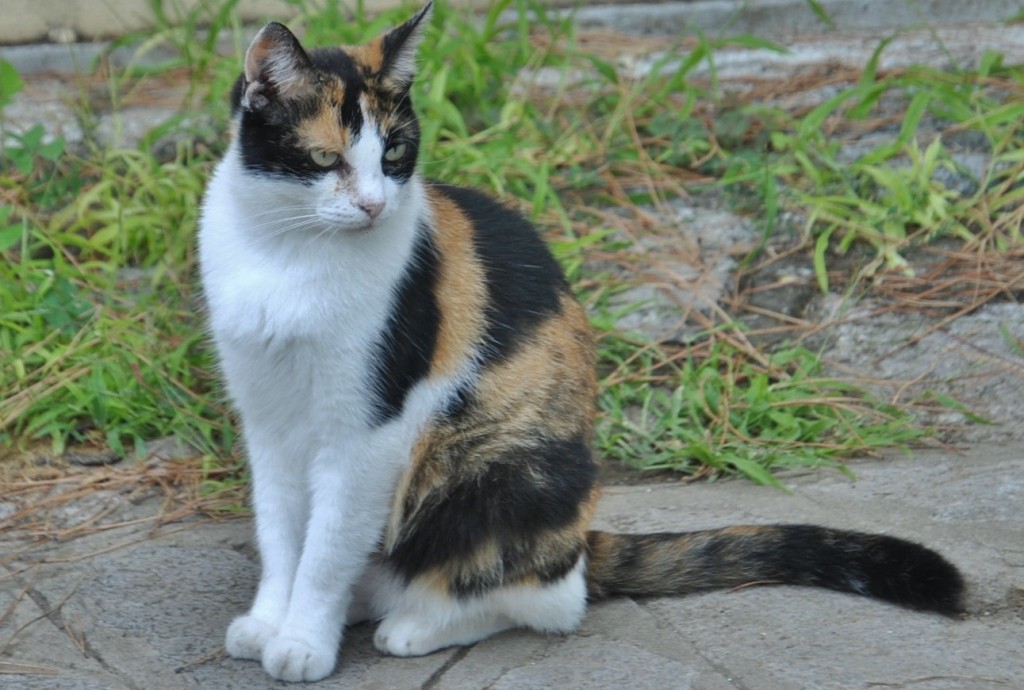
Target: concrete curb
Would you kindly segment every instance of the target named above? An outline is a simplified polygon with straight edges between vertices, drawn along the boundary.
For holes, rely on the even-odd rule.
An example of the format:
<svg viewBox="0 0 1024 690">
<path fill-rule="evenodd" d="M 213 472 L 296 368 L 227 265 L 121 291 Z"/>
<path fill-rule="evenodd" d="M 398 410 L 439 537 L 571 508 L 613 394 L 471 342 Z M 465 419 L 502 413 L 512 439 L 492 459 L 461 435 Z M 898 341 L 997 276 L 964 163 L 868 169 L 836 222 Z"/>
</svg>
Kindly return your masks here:
<svg viewBox="0 0 1024 690">
<path fill-rule="evenodd" d="M 641 35 L 674 35 L 696 29 L 711 35 L 750 34 L 773 40 L 795 35 L 829 33 L 830 27 L 813 12 L 807 0 L 686 0 L 679 2 L 585 5 L 563 11 L 572 14 L 580 28 L 601 28 Z M 862 0 L 856 3 L 845 0 L 819 0 L 819 4 L 837 28 L 845 32 L 888 30 L 896 31 L 905 28 L 1007 21 L 1021 12 L 1020 4 L 1015 0 L 988 0 L 981 6 L 956 0 L 934 0 L 926 5 L 910 0 Z M 45 36 L 36 32 L 31 35 L 32 45 L 1 45 L 20 30 L 11 20 L 20 16 L 32 18 L 33 23 L 43 14 L 42 24 L 57 25 L 75 15 L 64 8 L 51 19 L 52 2 L 36 2 L 21 15 L 12 12 L 5 22 L 6 29 L 0 32 L 0 57 L 9 61 L 24 75 L 52 72 L 74 72 L 89 68 L 110 44 L 103 40 L 79 42 L 74 39 L 91 33 L 72 30 L 54 35 L 72 40 L 58 43 L 45 42 Z M 239 15 L 256 25 L 267 19 L 287 17 L 287 8 L 268 0 L 262 0 L 251 7 L 242 6 Z M 141 28 L 135 20 L 130 26 L 120 27 L 114 24 L 97 33 L 102 36 L 121 34 Z M 132 56 L 128 50 L 114 53 L 114 61 L 125 61 Z M 367 4 L 384 8 L 395 3 L 379 0 Z M 550 2 L 556 6 L 570 3 Z M 486 2 L 467 3 L 481 6 Z"/>
</svg>

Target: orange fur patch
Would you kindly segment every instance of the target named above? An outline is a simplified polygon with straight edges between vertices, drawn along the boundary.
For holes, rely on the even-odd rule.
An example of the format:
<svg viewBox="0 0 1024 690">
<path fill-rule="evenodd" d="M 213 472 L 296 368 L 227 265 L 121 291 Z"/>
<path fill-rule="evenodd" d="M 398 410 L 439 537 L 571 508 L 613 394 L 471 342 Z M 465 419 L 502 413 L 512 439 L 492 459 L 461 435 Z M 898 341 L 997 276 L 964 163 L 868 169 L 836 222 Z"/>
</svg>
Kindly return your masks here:
<svg viewBox="0 0 1024 690">
<path fill-rule="evenodd" d="M 296 134 L 301 145 L 309 149 L 314 149 L 342 154 L 347 150 L 350 144 L 350 134 L 339 122 L 335 106 L 343 101 L 344 93 L 344 86 L 340 82 L 326 85 L 321 93 L 321 107 L 316 114 L 302 121 L 296 129 Z"/>
<path fill-rule="evenodd" d="M 527 437 L 538 429 L 548 430 L 552 436 L 564 438 L 579 436 L 589 439 L 594 409 L 593 404 L 597 388 L 594 375 L 595 355 L 586 318 L 581 306 L 569 295 L 562 297 L 562 312 L 541 324 L 531 338 L 510 358 L 489 368 L 480 379 L 479 398 L 488 416 L 506 419 L 508 425 Z"/>
<path fill-rule="evenodd" d="M 370 73 L 376 73 L 380 71 L 383 66 L 383 56 L 382 51 L 383 35 L 376 38 L 369 43 L 360 46 L 344 47 L 343 49 L 356 63 L 368 69 Z"/>
<path fill-rule="evenodd" d="M 434 237 L 440 258 L 440 274 L 437 289 L 437 298 L 441 319 L 437 343 L 431 367 L 431 376 L 445 376 L 455 373 L 478 342 L 484 327 L 484 309 L 486 296 L 484 271 L 473 249 L 473 226 L 454 202 L 433 190 L 428 190 L 428 197 L 434 212 Z"/>
</svg>

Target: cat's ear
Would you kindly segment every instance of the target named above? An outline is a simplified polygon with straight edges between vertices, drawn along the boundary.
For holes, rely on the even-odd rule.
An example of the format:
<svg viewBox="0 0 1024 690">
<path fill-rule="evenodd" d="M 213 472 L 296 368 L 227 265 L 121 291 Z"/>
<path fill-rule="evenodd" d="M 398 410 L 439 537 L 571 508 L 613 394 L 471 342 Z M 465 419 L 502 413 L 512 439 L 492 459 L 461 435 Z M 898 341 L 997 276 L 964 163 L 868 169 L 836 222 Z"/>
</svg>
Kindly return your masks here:
<svg viewBox="0 0 1024 690">
<path fill-rule="evenodd" d="M 259 110 L 275 99 L 291 99 L 311 94 L 315 90 L 316 78 L 310 59 L 290 30 L 280 23 L 272 22 L 262 28 L 251 43 L 246 54 L 244 71 L 245 87 L 242 97 L 242 107 L 253 110 Z"/>
<path fill-rule="evenodd" d="M 416 72 L 416 55 L 426 27 L 429 23 L 432 15 L 433 1 L 426 4 L 416 16 L 383 35 L 379 40 L 379 48 L 381 52 L 381 66 L 379 73 L 384 83 L 398 90 L 408 89 L 412 82 Z"/>
</svg>

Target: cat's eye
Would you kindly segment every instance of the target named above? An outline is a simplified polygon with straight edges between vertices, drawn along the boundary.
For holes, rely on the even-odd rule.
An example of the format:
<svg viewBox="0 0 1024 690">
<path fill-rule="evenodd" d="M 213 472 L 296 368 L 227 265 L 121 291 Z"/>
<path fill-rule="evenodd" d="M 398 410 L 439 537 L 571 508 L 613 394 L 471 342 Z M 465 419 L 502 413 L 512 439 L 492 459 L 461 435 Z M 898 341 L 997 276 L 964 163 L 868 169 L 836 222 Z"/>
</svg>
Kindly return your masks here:
<svg viewBox="0 0 1024 690">
<path fill-rule="evenodd" d="M 407 149 L 407 144 L 403 143 L 397 143 L 388 148 L 384 153 L 384 160 L 388 162 L 396 162 L 403 158 Z"/>
<path fill-rule="evenodd" d="M 335 165 L 338 161 L 340 157 L 337 153 L 317 149 L 313 149 L 309 152 L 312 162 L 321 168 L 329 168 Z"/>
</svg>

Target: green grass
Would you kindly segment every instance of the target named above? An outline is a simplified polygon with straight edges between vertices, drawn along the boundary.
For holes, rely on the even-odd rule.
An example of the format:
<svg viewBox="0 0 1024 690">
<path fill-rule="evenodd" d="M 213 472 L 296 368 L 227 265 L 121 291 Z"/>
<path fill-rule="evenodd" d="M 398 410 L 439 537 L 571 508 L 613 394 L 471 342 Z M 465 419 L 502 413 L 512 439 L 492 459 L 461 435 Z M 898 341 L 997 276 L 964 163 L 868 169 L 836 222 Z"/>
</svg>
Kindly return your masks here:
<svg viewBox="0 0 1024 690">
<path fill-rule="evenodd" d="M 819 356 L 801 347 L 781 347 L 763 361 L 726 339 L 711 342 L 706 349 L 674 362 L 663 353 L 644 351 L 641 344 L 632 343 L 621 349 L 627 360 L 640 352 L 639 362 L 649 374 L 645 376 L 629 376 L 607 388 L 599 401 L 604 418 L 599 428 L 599 441 L 607 456 L 643 469 L 672 470 L 713 477 L 722 474 L 741 474 L 756 482 L 783 486 L 771 472 L 802 467 L 830 467 L 846 472 L 841 460 L 854 454 L 870 452 L 881 447 L 902 446 L 921 439 L 922 431 L 907 424 L 901 411 L 873 400 L 852 384 L 824 377 Z M 605 351 L 606 359 L 615 359 L 614 349 Z"/>
<path fill-rule="evenodd" d="M 661 202 L 679 195 L 697 177 L 741 199 L 771 237 L 783 212 L 798 213 L 823 290 L 831 257 L 856 245 L 874 252 L 873 270 L 906 268 L 905 254 L 914 244 L 945 237 L 998 249 L 1019 245 L 1023 105 L 1019 95 L 1024 72 L 991 53 L 976 71 L 944 71 L 920 67 L 882 75 L 873 59 L 860 81 L 807 112 L 794 113 L 723 98 L 715 81 L 715 52 L 727 43 L 774 49 L 755 37 L 712 38 L 697 34 L 642 80 L 626 80 L 604 56 L 577 47 L 568 21 L 547 15 L 538 2 L 503 0 L 478 19 L 440 3 L 425 42 L 415 100 L 423 125 L 423 171 L 433 178 L 481 187 L 518 203 L 543 226 L 583 300 L 594 309 L 605 379 L 600 399 L 599 442 L 604 455 L 647 468 L 668 468 L 704 476 L 735 473 L 773 484 L 772 470 L 797 466 L 840 466 L 843 456 L 916 441 L 924 432 L 910 424 L 906 412 L 887 406 L 851 383 L 823 378 L 820 356 L 793 343 L 762 351 L 749 343 L 741 327 L 725 319 L 684 349 L 645 342 L 613 331 L 614 321 L 602 306 L 615 287 L 584 270 L 588 253 L 622 250 L 623 240 L 598 220 L 608 207 Z M 155 130 L 138 149 L 107 149 L 93 142 L 71 151 L 60 141 L 44 141 L 41 128 L 20 136 L 3 133 L 0 172 L 0 444 L 47 441 L 58 453 L 69 443 L 104 444 L 124 453 L 141 452 L 146 440 L 177 434 L 215 458 L 230 458 L 237 438 L 215 377 L 196 287 L 194 245 L 196 215 L 204 184 L 223 142 L 228 94 L 245 46 L 229 0 L 175 15 L 172 4 L 152 0 L 157 29 L 118 40 L 138 57 L 107 80 L 115 106 L 152 78 L 184 70 L 189 86 L 181 114 Z M 409 16 L 409 6 L 374 16 L 296 2 L 303 14 L 291 24 L 313 44 L 360 42 Z M 836 134 L 871 117 L 884 99 L 903 99 L 906 113 L 890 143 L 843 163 Z M 968 133 L 985 139 L 993 160 L 969 193 L 945 187 L 933 173 L 955 167 L 945 136 Z M 524 88 L 518 78 L 542 67 L 566 76 L 562 84 L 546 90 Z M 0 108 L 20 86 L 18 75 L 0 61 Z M 178 56 L 157 64 L 142 58 L 170 46 Z M 197 112 L 213 117 L 212 128 L 184 115 Z M 219 37 L 234 47 L 231 56 L 217 54 Z M 943 136 L 919 141 L 925 123 Z M 694 78 L 697 67 L 710 67 L 710 78 Z M 185 132 L 175 146 L 157 145 Z M 83 104 L 82 122 L 96 120 Z"/>
<path fill-rule="evenodd" d="M 1023 192 L 1015 187 L 1024 169 L 1024 106 L 1020 83 L 1024 70 L 1019 66 L 1005 66 L 999 53 L 987 52 L 977 70 L 943 70 L 919 66 L 879 76 L 877 60 L 889 42 L 883 41 L 863 71 L 860 81 L 796 118 L 774 110 L 758 114 L 773 124 L 769 145 L 760 157 L 740 156 L 727 165 L 722 181 L 746 189 L 755 182 L 763 203 L 799 209 L 806 218 L 805 233 L 815 246 L 815 268 L 822 290 L 828 290 L 825 253 L 843 254 L 856 244 L 869 246 L 876 254 L 866 273 L 882 268 L 908 270 L 905 252 L 939 238 L 1006 249 L 1020 245 L 1020 203 Z M 843 131 L 871 118 L 884 100 L 895 101 L 903 118 L 889 141 L 864 152 L 852 161 L 839 159 Z M 981 176 L 976 177 L 956 162 L 946 138 L 968 137 L 983 141 L 990 158 Z M 946 186 L 936 174 L 941 170 L 969 179 L 974 191 L 968 193 Z"/>
</svg>

